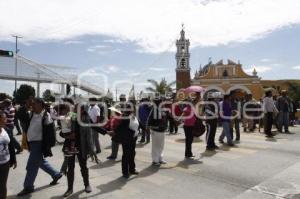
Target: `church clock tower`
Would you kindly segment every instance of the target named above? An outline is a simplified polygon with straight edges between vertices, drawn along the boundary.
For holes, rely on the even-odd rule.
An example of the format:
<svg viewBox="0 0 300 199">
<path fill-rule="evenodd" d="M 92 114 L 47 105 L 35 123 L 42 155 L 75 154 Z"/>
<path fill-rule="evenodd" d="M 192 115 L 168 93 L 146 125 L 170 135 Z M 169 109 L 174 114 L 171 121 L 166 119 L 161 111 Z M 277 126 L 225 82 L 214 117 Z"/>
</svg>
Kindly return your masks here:
<svg viewBox="0 0 300 199">
<path fill-rule="evenodd" d="M 183 26 L 182 29 L 180 33 L 180 39 L 176 41 L 177 52 L 175 58 L 176 56 L 176 89 L 179 90 L 179 89 L 189 87 L 191 82 L 190 73 L 190 58 L 189 47 L 190 43 L 188 39 L 185 38 L 185 32 Z"/>
</svg>

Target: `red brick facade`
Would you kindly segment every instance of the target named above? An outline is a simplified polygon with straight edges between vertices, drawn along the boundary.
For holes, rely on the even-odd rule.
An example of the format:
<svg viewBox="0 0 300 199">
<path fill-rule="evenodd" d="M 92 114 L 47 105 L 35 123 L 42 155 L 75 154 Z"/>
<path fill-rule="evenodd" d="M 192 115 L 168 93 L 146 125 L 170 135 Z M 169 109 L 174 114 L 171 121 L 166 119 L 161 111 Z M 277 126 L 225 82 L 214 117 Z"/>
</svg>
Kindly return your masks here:
<svg viewBox="0 0 300 199">
<path fill-rule="evenodd" d="M 178 90 L 182 88 L 186 88 L 190 86 L 191 82 L 190 74 L 190 70 L 176 70 L 176 89 Z"/>
</svg>

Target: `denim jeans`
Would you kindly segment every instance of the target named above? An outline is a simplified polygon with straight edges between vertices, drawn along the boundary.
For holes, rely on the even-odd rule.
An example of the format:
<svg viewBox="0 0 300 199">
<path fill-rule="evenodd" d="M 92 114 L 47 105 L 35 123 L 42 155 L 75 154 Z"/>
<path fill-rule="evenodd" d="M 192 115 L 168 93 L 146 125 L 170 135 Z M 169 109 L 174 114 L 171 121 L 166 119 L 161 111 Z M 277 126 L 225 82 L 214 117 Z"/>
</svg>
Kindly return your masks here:
<svg viewBox="0 0 300 199">
<path fill-rule="evenodd" d="M 289 123 L 289 112 L 279 112 L 278 118 L 279 130 L 282 131 L 282 127 L 284 126 L 285 133 L 286 132 L 288 131 Z"/>
<path fill-rule="evenodd" d="M 60 173 L 53 168 L 48 162 L 48 161 L 43 158 L 42 147 L 42 142 L 40 141 L 34 141 L 29 143 L 30 152 L 26 168 L 27 171 L 24 183 L 24 188 L 27 189 L 34 189 L 34 184 L 39 168 L 40 168 L 48 174 L 53 178 L 59 175 Z"/>
<path fill-rule="evenodd" d="M 226 135 L 227 141 L 228 144 L 232 144 L 232 139 L 230 131 L 230 122 L 228 121 L 223 121 L 222 123 L 223 129 L 222 134 L 220 136 L 219 140 L 223 140 Z"/>
</svg>

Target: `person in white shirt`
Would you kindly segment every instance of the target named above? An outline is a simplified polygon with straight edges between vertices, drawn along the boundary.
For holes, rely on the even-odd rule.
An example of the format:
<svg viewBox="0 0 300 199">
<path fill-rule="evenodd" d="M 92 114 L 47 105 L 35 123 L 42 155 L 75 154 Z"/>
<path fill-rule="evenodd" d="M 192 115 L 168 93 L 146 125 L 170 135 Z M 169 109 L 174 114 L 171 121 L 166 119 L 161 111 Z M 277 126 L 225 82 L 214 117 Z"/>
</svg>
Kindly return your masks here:
<svg viewBox="0 0 300 199">
<path fill-rule="evenodd" d="M 90 118 L 93 124 L 101 123 L 100 122 L 100 109 L 98 105 L 96 103 L 97 99 L 95 98 L 91 98 L 89 99 L 90 105 L 88 112 Z M 101 153 L 101 149 L 100 145 L 99 136 L 98 132 L 94 131 L 93 132 L 93 137 L 95 145 L 97 155 L 99 153 Z"/>
<path fill-rule="evenodd" d="M 14 166 L 13 168 L 15 169 L 17 165 L 16 160 L 14 148 L 12 144 L 10 137 L 4 128 L 6 124 L 6 118 L 5 114 L 1 110 L 0 115 L 0 199 L 5 199 L 7 196 L 7 181 L 10 167 Z"/>
<path fill-rule="evenodd" d="M 60 172 L 54 169 L 44 157 L 52 156 L 51 147 L 45 144 L 46 140 L 48 142 L 47 138 L 42 135 L 44 135 L 43 130 L 50 125 L 52 125 L 53 122 L 49 113 L 45 109 L 45 104 L 43 100 L 39 98 L 35 98 L 32 108 L 32 114 L 31 118 L 27 132 L 27 137 L 29 148 L 29 153 L 30 152 L 26 168 L 26 176 L 23 184 L 24 188 L 17 196 L 22 196 L 27 195 L 34 192 L 34 183 L 38 173 L 39 167 L 48 174 L 50 175 L 53 180 L 49 185 L 56 185 L 58 181 L 62 176 Z"/>
<path fill-rule="evenodd" d="M 264 99 L 263 100 L 263 106 L 265 118 L 264 128 L 264 132 L 266 135 L 266 137 L 270 137 L 270 138 L 274 136 L 271 131 L 273 122 L 273 117 L 274 113 L 278 113 L 278 111 L 275 105 L 272 95 L 272 91 L 268 91 L 264 94 L 266 95 Z"/>
</svg>

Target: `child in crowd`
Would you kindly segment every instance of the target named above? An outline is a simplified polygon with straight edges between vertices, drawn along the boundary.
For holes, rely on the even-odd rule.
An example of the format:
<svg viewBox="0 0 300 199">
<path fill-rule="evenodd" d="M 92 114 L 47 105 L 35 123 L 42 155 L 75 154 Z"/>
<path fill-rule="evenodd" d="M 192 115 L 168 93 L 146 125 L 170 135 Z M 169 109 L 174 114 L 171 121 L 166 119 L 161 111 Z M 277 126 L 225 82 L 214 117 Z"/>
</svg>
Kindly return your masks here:
<svg viewBox="0 0 300 199">
<path fill-rule="evenodd" d="M 59 118 L 61 125 L 61 136 L 66 139 L 65 140 L 63 148 L 63 153 L 64 151 L 65 156 L 71 156 L 78 153 L 78 150 L 75 145 L 75 139 L 74 132 L 72 132 L 72 120 L 74 119 L 74 115 L 72 111 L 70 111 L 70 109 L 68 105 L 64 104 L 61 104 L 59 110 L 60 108 L 59 113 L 60 114 Z"/>
</svg>

